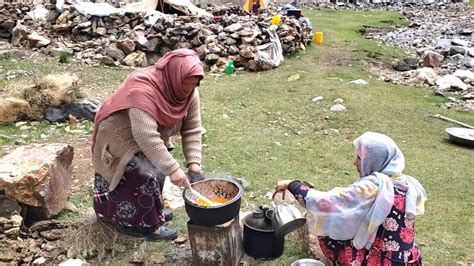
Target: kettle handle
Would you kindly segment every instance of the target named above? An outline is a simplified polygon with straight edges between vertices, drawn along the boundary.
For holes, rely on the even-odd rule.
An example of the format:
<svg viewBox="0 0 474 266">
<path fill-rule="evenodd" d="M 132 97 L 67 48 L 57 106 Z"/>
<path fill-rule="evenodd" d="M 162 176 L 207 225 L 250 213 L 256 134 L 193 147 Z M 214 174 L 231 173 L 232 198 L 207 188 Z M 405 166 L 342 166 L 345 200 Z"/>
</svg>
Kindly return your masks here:
<svg viewBox="0 0 474 266">
<path fill-rule="evenodd" d="M 283 190 L 282 198 L 282 202 L 285 203 L 286 190 Z M 275 191 L 272 196 L 272 201 L 273 201 L 275 197 L 278 192 L 282 192 L 280 191 Z"/>
</svg>

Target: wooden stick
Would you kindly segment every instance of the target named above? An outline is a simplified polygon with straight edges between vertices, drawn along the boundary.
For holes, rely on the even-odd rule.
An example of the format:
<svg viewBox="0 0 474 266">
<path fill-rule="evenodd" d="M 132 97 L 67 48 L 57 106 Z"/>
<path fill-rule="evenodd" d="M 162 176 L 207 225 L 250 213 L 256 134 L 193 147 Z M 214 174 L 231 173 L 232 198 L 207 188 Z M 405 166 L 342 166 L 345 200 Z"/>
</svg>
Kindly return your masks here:
<svg viewBox="0 0 474 266">
<path fill-rule="evenodd" d="M 436 115 L 429 115 L 432 117 L 438 118 L 442 120 L 458 124 L 459 125 L 467 128 L 474 129 L 474 127 L 465 123 L 443 116 L 439 114 L 434 114 Z"/>
</svg>

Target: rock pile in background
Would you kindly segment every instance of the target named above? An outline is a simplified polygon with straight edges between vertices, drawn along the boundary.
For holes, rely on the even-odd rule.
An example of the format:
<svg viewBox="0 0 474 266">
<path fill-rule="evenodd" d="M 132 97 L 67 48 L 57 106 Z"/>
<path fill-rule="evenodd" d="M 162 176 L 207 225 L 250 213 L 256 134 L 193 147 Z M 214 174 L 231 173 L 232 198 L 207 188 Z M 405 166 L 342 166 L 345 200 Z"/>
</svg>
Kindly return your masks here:
<svg viewBox="0 0 474 266">
<path fill-rule="evenodd" d="M 270 42 L 267 30 L 271 24 L 272 13 L 268 12 L 255 16 L 244 13 L 240 7 L 215 7 L 214 17 L 210 18 L 206 17 L 167 15 L 160 17 L 153 25 L 149 25 L 143 13 L 128 13 L 103 17 L 86 17 L 72 7 L 58 12 L 53 4 L 45 7 L 48 11 L 45 21 L 35 21 L 26 14 L 34 8 L 28 5 L 16 4 L 4 4 L 0 9 L 0 36 L 9 39 L 13 46 L 31 47 L 53 56 L 68 54 L 88 64 L 120 64 L 139 67 L 153 64 L 161 56 L 168 51 L 179 48 L 191 48 L 198 52 L 201 58 L 212 71 L 222 69 L 228 59 L 233 59 L 236 67 L 246 66 L 254 57 L 254 47 Z M 285 55 L 290 55 L 305 48 L 311 41 L 311 30 L 300 20 L 290 17 L 283 16 L 277 31 Z"/>
<path fill-rule="evenodd" d="M 389 10 L 396 10 L 410 20 L 409 26 L 401 28 L 388 32 L 384 30 L 367 30 L 364 36 L 386 44 L 399 46 L 408 52 L 408 57 L 393 63 L 395 73 L 387 74 L 382 78 L 388 82 L 429 86 L 439 95 L 447 96 L 446 92 L 453 92 L 459 97 L 448 97 L 449 102 L 444 105 L 448 108 L 463 109 L 474 109 L 474 26 L 472 22 L 474 15 L 474 9 L 468 7 L 463 4 L 434 4 L 425 6 L 401 6 L 389 8 Z"/>
</svg>

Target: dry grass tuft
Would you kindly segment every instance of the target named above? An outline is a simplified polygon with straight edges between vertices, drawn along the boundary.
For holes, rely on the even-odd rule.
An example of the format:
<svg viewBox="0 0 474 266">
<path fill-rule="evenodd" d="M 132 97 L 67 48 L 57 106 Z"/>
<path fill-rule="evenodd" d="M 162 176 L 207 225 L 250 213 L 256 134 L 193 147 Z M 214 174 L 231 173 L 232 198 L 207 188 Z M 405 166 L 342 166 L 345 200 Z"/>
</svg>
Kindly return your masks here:
<svg viewBox="0 0 474 266">
<path fill-rule="evenodd" d="M 138 243 L 144 240 L 137 238 L 121 234 L 112 226 L 100 221 L 93 217 L 82 224 L 66 241 L 68 246 L 70 247 L 68 251 L 68 257 L 76 257 L 89 258 L 96 257 L 99 261 L 107 257 L 114 257 L 118 254 L 136 247 Z"/>
<path fill-rule="evenodd" d="M 26 100 L 15 98 L 8 98 L 1 101 L 0 104 L 0 123 L 10 123 L 23 120 L 29 118 L 31 114 L 31 108 L 29 104 Z"/>
<path fill-rule="evenodd" d="M 34 81 L 31 79 L 18 79 L 20 80 L 11 81 L 5 84 L 5 86 L 1 87 L 0 90 L 0 94 L 1 98 L 15 97 L 19 97 L 21 92 L 25 89 L 34 86 Z"/>
<path fill-rule="evenodd" d="M 76 75 L 66 73 L 64 74 L 53 74 L 40 78 L 33 87 L 27 88 L 22 91 L 21 96 L 24 99 L 28 101 L 33 108 L 43 111 L 49 107 L 59 106 L 65 104 L 73 104 L 78 97 L 79 93 L 78 79 Z"/>
</svg>

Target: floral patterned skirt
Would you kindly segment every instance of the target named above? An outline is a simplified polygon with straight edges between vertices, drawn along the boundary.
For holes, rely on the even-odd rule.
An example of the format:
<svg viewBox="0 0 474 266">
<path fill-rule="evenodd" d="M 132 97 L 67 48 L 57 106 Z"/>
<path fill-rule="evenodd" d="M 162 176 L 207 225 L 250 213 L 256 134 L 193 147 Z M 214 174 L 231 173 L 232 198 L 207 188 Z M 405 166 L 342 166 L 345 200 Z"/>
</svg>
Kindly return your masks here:
<svg viewBox="0 0 474 266">
<path fill-rule="evenodd" d="M 93 192 L 94 196 L 93 206 L 98 218 L 107 222 L 112 222 L 127 228 L 132 228 L 142 232 L 151 232 L 164 223 L 162 192 L 165 177 L 159 174 L 158 169 L 149 162 L 143 154 L 138 153 L 129 161 L 121 181 L 113 191 L 108 191 L 109 183 L 100 175 L 96 173 Z"/>
<path fill-rule="evenodd" d="M 422 265 L 422 261 L 418 249 L 415 244 L 414 249 L 409 252 L 411 258 L 407 258 L 407 262 L 394 260 L 394 252 L 386 251 L 381 251 L 374 247 L 368 250 L 364 249 L 357 250 L 352 244 L 351 241 L 344 241 L 334 240 L 328 237 L 319 237 L 320 247 L 327 259 L 334 263 L 332 265 L 355 266 L 364 265 L 371 266 L 417 266 Z M 417 253 L 417 258 L 414 262 L 409 260 L 413 258 L 414 253 Z"/>
</svg>

